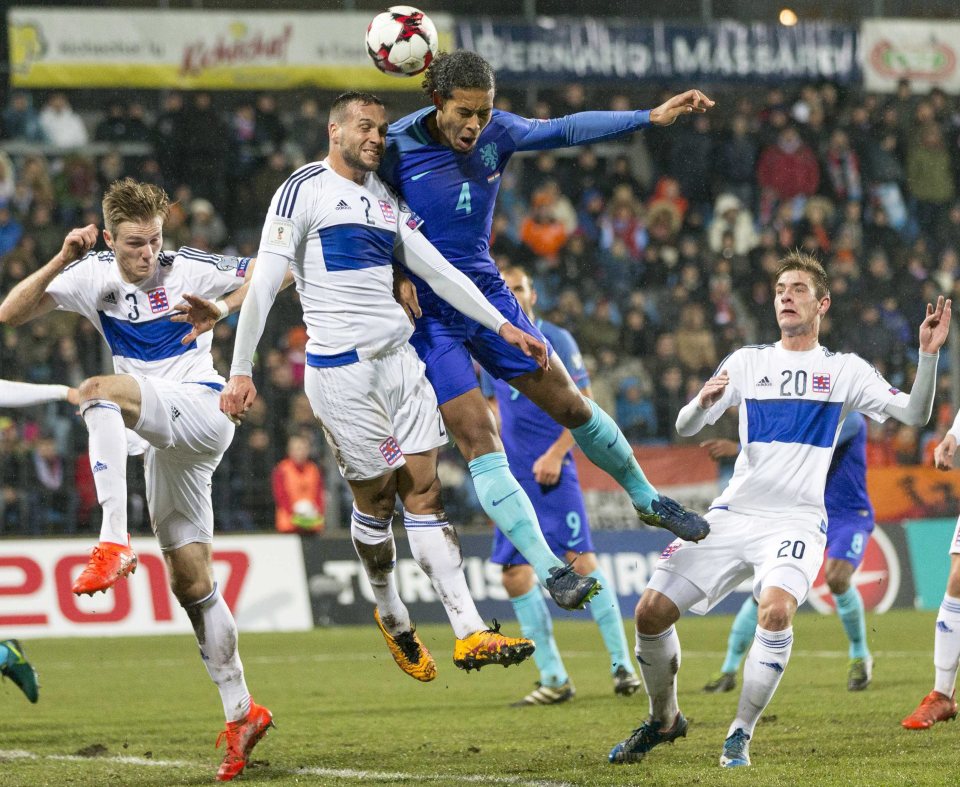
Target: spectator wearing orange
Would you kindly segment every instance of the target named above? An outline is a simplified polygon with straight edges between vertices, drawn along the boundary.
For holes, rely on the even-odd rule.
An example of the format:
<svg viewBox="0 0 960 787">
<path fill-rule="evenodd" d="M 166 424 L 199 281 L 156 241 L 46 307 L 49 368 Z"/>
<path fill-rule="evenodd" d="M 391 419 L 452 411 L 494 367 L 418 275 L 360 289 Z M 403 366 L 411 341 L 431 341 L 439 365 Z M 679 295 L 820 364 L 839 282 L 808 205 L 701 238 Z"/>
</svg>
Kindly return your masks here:
<svg viewBox="0 0 960 787">
<path fill-rule="evenodd" d="M 546 193 L 538 193 L 533 197 L 530 215 L 525 218 L 521 226 L 520 237 L 521 241 L 536 257 L 550 261 L 556 261 L 559 253 L 566 242 L 568 235 L 567 231 L 562 222 L 557 219 L 554 212 L 554 204 L 550 195 Z"/>
<path fill-rule="evenodd" d="M 275 526 L 278 531 L 286 533 L 303 532 L 323 532 L 325 525 L 324 478 L 319 466 L 309 458 L 310 444 L 306 436 L 294 435 L 289 438 L 287 445 L 287 456 L 277 464 L 272 474 L 273 490 L 276 507 Z"/>
</svg>

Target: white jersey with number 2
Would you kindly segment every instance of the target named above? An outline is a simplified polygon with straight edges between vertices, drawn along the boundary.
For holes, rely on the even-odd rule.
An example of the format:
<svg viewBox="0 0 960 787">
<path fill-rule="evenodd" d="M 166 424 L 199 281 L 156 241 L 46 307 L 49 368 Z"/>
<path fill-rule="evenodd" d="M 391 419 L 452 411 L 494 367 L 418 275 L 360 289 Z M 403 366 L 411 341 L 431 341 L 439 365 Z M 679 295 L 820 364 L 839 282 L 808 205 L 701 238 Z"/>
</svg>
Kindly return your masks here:
<svg viewBox="0 0 960 787">
<path fill-rule="evenodd" d="M 300 296 L 308 337 L 307 352 L 326 358 L 343 354 L 354 356 L 354 360 L 369 358 L 406 343 L 413 330 L 403 308 L 393 298 L 393 252 L 396 244 L 419 227 L 422 222 L 375 173 L 369 173 L 362 186 L 334 172 L 325 160 L 306 165 L 292 174 L 274 196 L 263 228 L 260 249 L 288 259 Z"/>
</svg>

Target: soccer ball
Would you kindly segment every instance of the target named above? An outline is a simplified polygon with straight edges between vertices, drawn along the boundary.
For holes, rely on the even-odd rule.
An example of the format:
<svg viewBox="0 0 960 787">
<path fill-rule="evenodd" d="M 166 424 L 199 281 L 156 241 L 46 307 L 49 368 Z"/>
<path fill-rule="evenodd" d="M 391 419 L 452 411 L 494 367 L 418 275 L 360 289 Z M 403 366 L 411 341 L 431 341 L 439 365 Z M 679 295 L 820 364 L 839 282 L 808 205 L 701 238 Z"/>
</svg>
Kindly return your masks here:
<svg viewBox="0 0 960 787">
<path fill-rule="evenodd" d="M 381 71 L 392 76 L 405 77 L 417 75 L 429 66 L 438 48 L 438 36 L 435 25 L 423 12 L 414 7 L 401 5 L 391 7 L 378 15 L 369 24 L 366 35 L 367 51 L 377 68 Z"/>
</svg>

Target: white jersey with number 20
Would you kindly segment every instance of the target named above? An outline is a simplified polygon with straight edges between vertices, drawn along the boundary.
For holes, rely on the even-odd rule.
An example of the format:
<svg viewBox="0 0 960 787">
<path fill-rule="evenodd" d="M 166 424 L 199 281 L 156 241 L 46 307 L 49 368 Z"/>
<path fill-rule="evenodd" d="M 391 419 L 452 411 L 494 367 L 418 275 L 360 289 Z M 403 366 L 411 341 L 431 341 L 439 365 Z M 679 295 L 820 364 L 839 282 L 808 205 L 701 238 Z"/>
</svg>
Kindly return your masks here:
<svg viewBox="0 0 960 787">
<path fill-rule="evenodd" d="M 751 515 L 782 514 L 785 510 L 826 516 L 823 499 L 826 477 L 841 423 L 850 411 L 859 411 L 877 421 L 886 421 L 885 406 L 892 402 L 904 407 L 910 396 L 892 387 L 871 365 L 853 353 L 833 353 L 819 345 L 808 351 L 787 351 L 778 343 L 770 345 L 748 346 L 735 351 L 719 365 L 717 372 L 727 371 L 730 381 L 722 398 L 708 409 L 706 421 L 712 424 L 731 406 L 739 406 L 739 435 L 742 448 L 729 484 L 711 506 Z"/>
</svg>

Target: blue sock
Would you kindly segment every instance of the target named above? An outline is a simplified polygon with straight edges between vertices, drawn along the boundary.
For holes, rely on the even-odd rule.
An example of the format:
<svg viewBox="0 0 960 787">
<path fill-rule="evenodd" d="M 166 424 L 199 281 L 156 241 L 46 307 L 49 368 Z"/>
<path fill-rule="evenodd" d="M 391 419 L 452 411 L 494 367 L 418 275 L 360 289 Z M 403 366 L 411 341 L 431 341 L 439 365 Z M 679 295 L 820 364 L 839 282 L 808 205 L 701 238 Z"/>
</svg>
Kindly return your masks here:
<svg viewBox="0 0 960 787">
<path fill-rule="evenodd" d="M 743 603 L 734 620 L 728 639 L 727 653 L 722 668 L 723 673 L 734 673 L 738 671 L 742 658 L 753 642 L 758 621 L 758 607 L 752 597 L 748 597 Z"/>
<path fill-rule="evenodd" d="M 641 510 L 649 512 L 653 500 L 659 497 L 657 490 L 650 484 L 636 460 L 631 446 L 613 419 L 607 414 L 592 400 L 588 400 L 592 410 L 592 417 L 584 424 L 570 430 L 580 448 L 593 463 L 613 477 L 628 493 L 635 507 Z"/>
<path fill-rule="evenodd" d="M 552 620 L 540 587 L 535 587 L 524 595 L 511 599 L 523 636 L 534 641 L 536 647 L 534 658 L 540 672 L 540 681 L 543 686 L 557 687 L 567 682 L 568 676 L 553 636 Z"/>
<path fill-rule="evenodd" d="M 476 458 L 468 464 L 480 503 L 486 513 L 530 564 L 541 582 L 545 583 L 549 576 L 549 568 L 562 566 L 563 562 L 554 555 L 544 538 L 539 525 L 536 514 L 527 494 L 510 472 L 506 454 L 502 452 L 493 452 Z"/>
<path fill-rule="evenodd" d="M 850 643 L 849 648 L 849 658 L 868 658 L 870 654 L 867 648 L 864 609 L 862 598 L 855 586 L 851 585 L 843 594 L 833 596 L 836 606 L 838 615 L 842 623 Z"/>
<path fill-rule="evenodd" d="M 9 657 L 10 651 L 6 645 L 0 644 L 0 665 L 4 665 Z"/>
<path fill-rule="evenodd" d="M 588 608 L 597 624 L 611 659 L 611 673 L 615 673 L 618 667 L 623 666 L 630 674 L 635 672 L 630 656 L 624 629 L 624 624 L 617 597 L 603 572 L 599 568 L 588 575 L 598 580 L 602 587 L 590 603 Z"/>
</svg>

